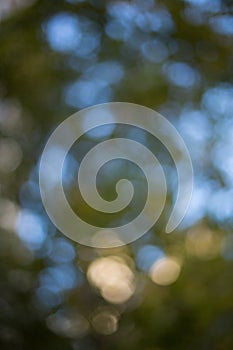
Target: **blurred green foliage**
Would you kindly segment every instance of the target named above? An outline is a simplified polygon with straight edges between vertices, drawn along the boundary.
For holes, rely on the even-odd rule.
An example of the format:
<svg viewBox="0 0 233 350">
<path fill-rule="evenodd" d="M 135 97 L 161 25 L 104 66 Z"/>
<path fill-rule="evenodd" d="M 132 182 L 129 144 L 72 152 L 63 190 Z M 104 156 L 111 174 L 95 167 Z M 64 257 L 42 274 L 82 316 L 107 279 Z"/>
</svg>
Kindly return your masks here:
<svg viewBox="0 0 233 350">
<path fill-rule="evenodd" d="M 233 238 L 232 234 L 233 218 L 232 192 L 233 188 L 232 135 L 233 127 L 233 6 L 231 1 L 215 0 L 158 1 L 148 0 L 123 1 L 73 0 L 7 0 L 0 2 L 0 190 L 1 197 L 0 204 L 0 350 L 55 349 L 99 349 L 190 350 L 194 349 L 229 350 L 233 349 Z M 187 144 L 193 161 L 195 178 L 193 201 L 185 222 L 178 231 L 168 236 L 163 231 L 167 213 L 152 232 L 128 246 L 112 249 L 93 249 L 71 242 L 56 231 L 43 210 L 38 187 L 38 161 L 44 145 L 51 131 L 70 114 L 87 106 L 110 101 L 126 101 L 145 105 L 162 113 L 177 127 Z M 173 174 L 167 157 L 159 146 L 154 144 L 147 137 L 147 143 L 158 152 L 167 165 L 171 196 L 174 189 Z M 87 149 L 98 142 L 88 135 L 84 140 Z M 158 275 L 152 267 L 162 259 L 165 264 Z M 167 284 L 162 280 L 168 270 L 172 272 Z M 107 196 L 110 183 L 103 185 L 103 194 Z M 70 200 L 79 201 L 70 188 Z M 124 131 L 115 129 L 115 136 L 124 135 Z M 118 279 L 110 280 L 115 273 Z M 168 269 L 168 259 L 173 259 Z"/>
</svg>

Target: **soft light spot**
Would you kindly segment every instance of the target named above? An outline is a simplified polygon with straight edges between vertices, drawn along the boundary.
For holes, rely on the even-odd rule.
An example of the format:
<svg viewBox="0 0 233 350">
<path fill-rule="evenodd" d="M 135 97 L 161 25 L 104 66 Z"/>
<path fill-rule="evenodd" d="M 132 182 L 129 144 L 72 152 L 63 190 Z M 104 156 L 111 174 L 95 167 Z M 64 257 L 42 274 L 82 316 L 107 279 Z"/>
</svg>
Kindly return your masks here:
<svg viewBox="0 0 233 350">
<path fill-rule="evenodd" d="M 30 248 L 33 249 L 38 249 L 44 241 L 46 237 L 47 234 L 45 224 L 42 217 L 39 215 L 30 210 L 24 209 L 22 209 L 19 213 L 17 218 L 16 225 L 16 231 L 21 240 Z"/>
<path fill-rule="evenodd" d="M 113 2 L 108 5 L 107 8 L 109 15 L 124 22 L 125 21 L 129 22 L 127 23 L 134 21 L 138 13 L 138 7 L 133 4 L 128 3 L 126 2 L 120 1 L 118 2 Z"/>
<path fill-rule="evenodd" d="M 208 212 L 214 217 L 218 220 L 223 221 L 227 220 L 232 219 L 233 211 L 233 200 L 232 202 L 233 195 L 233 191 L 231 188 L 230 190 L 226 189 L 215 189 L 215 190 L 211 195 L 207 203 L 208 205 Z"/>
<path fill-rule="evenodd" d="M 12 172 L 17 169 L 17 168 L 20 164 L 22 160 L 22 151 L 18 143 L 12 139 L 9 139 L 5 138 L 0 141 L 0 171 L 4 173 L 8 173 Z"/>
<path fill-rule="evenodd" d="M 72 51 L 77 48 L 81 40 L 82 35 L 80 31 L 78 19 L 75 15 L 70 14 L 66 13 L 61 13 L 54 16 L 46 23 L 45 27 L 45 32 L 50 45 L 54 50 L 62 52 L 67 52 Z"/>
<path fill-rule="evenodd" d="M 220 116 L 219 115 L 226 117 L 230 117 L 230 119 L 232 115 L 233 103 L 233 89 L 232 85 L 226 84 L 221 84 L 213 88 L 208 89 L 204 94 L 202 100 L 203 106 L 210 112 L 212 117 L 216 119 Z"/>
<path fill-rule="evenodd" d="M 118 328 L 118 319 L 117 315 L 110 310 L 104 310 L 95 314 L 92 319 L 92 325 L 96 332 L 97 332 L 104 335 L 108 335 L 112 334 L 116 332 Z"/>
<path fill-rule="evenodd" d="M 105 284 L 101 289 L 101 293 L 105 300 L 109 301 L 111 303 L 116 304 L 120 304 L 125 302 L 130 299 L 133 294 L 135 289 L 133 285 L 124 280 L 119 280 L 117 284 L 114 280 L 114 282 L 110 282 Z"/>
<path fill-rule="evenodd" d="M 150 40 L 143 43 L 141 47 L 141 50 L 144 57 L 149 61 L 155 63 L 159 63 L 165 60 L 168 56 L 168 50 L 165 44 L 162 42 L 156 39 L 152 40 Z"/>
<path fill-rule="evenodd" d="M 16 221 L 18 215 L 19 209 L 17 205 L 13 202 L 7 199 L 1 199 L 0 202 L 0 227 L 7 230 L 14 230 Z"/>
<path fill-rule="evenodd" d="M 141 12 L 138 14 L 135 21 L 137 25 L 142 31 L 147 32 L 161 32 L 165 33 L 173 31 L 175 27 L 175 23 L 174 23 L 170 14 L 165 8 L 157 8 L 156 11 L 147 11 L 143 13 Z"/>
<path fill-rule="evenodd" d="M 62 238 L 58 238 L 53 241 L 53 243 L 52 250 L 50 256 L 49 256 L 51 260 L 57 263 L 67 263 L 71 261 L 75 258 L 75 250 L 74 248 L 69 242 Z"/>
<path fill-rule="evenodd" d="M 194 255 L 198 258 L 202 260 L 209 260 L 214 258 L 219 255 L 220 247 L 221 237 L 207 228 L 199 226 L 198 227 L 190 229 L 186 238 L 186 244 L 185 242 L 186 249 L 189 254 Z"/>
<path fill-rule="evenodd" d="M 74 288 L 79 285 L 81 284 L 82 280 L 78 270 L 74 268 L 74 266 L 70 264 L 64 264 L 60 265 L 49 267 L 43 270 L 40 274 L 40 282 L 41 286 L 45 287 L 54 291 L 58 293 L 62 291 L 68 290 Z"/>
<path fill-rule="evenodd" d="M 230 15 L 223 15 L 215 17 L 210 19 L 210 24 L 212 28 L 216 33 L 224 35 L 232 36 L 233 34 L 233 16 L 229 14 Z"/>
<path fill-rule="evenodd" d="M 55 333 L 70 338 L 79 338 L 84 336 L 88 333 L 89 329 L 89 324 L 88 322 L 82 315 L 75 312 L 68 312 L 60 311 L 60 310 L 55 313 L 50 315 L 47 319 L 46 322 L 49 329 Z"/>
<path fill-rule="evenodd" d="M 158 260 L 164 257 L 164 255 L 163 251 L 159 247 L 151 245 L 146 245 L 142 247 L 138 250 L 137 257 L 136 259 L 138 267 L 144 271 L 148 272 L 153 264 Z"/>
<path fill-rule="evenodd" d="M 68 105 L 78 108 L 85 108 L 85 107 L 100 103 L 109 102 L 112 96 L 112 90 L 110 86 L 106 82 L 102 80 L 88 79 L 81 79 L 76 82 L 68 86 L 65 91 L 65 98 Z"/>
<path fill-rule="evenodd" d="M 175 282 L 178 278 L 180 274 L 181 270 L 181 266 L 180 262 L 176 259 L 171 257 L 164 257 L 153 264 L 150 271 L 150 276 L 153 282 L 157 284 L 162 286 L 166 286 L 171 284 Z"/>
<path fill-rule="evenodd" d="M 118 20 L 112 19 L 107 23 L 105 28 L 106 32 L 107 35 L 111 38 L 117 40 L 124 40 L 124 41 L 128 40 L 132 36 L 133 28 L 127 22 L 123 23 L 122 22 Z"/>
<path fill-rule="evenodd" d="M 90 77 L 97 80 L 103 81 L 109 84 L 115 84 L 119 82 L 120 82 L 124 75 L 124 71 L 122 65 L 116 61 L 107 61 L 99 63 L 92 65 L 90 68 L 89 67 L 85 73 L 86 78 Z"/>
<path fill-rule="evenodd" d="M 18 101 L 4 100 L 5 101 L 0 101 L 0 129 L 5 133 L 9 135 L 9 134 L 13 134 L 18 132 L 22 126 L 21 113 L 22 111 Z"/>
<path fill-rule="evenodd" d="M 190 66 L 189 64 L 182 62 L 174 62 L 172 63 L 166 63 L 164 66 L 164 71 L 170 82 L 176 86 L 183 88 L 190 88 L 197 84 L 198 80 L 198 75 L 195 69 Z"/>
<path fill-rule="evenodd" d="M 124 260 L 118 257 L 114 256 L 100 258 L 91 263 L 88 269 L 87 276 L 90 283 L 99 289 L 102 296 L 108 301 L 112 303 L 120 304 L 126 302 L 133 294 L 135 289 L 134 280 L 134 275 L 131 269 L 127 265 Z"/>
<path fill-rule="evenodd" d="M 1 1 L 0 4 L 0 20 L 8 17 L 16 12 L 21 10 L 32 5 L 37 0 L 8 0 L 6 1 Z"/>
</svg>

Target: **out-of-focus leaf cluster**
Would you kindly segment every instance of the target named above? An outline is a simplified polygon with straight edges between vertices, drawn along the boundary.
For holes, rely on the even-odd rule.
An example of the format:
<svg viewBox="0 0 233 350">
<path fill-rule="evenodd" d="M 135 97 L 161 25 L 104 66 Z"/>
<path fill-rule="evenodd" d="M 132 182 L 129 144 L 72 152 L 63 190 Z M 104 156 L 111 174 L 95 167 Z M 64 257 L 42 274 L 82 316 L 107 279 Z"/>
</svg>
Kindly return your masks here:
<svg viewBox="0 0 233 350">
<path fill-rule="evenodd" d="M 233 7 L 230 1 L 216 0 L 155 1 L 151 0 L 118 1 L 77 0 L 11 0 L 0 2 L 0 228 L 0 349 L 143 349 L 147 350 L 192 349 L 232 350 L 233 344 L 233 303 L 232 299 L 233 281 L 232 277 L 233 257 L 233 159 L 232 155 L 233 135 Z M 163 160 L 169 188 L 167 207 L 162 218 L 151 232 L 131 245 L 113 249 L 93 249 L 76 244 L 61 235 L 51 223 L 42 206 L 38 184 L 38 167 L 40 154 L 51 131 L 70 114 L 85 107 L 108 101 L 124 101 L 138 103 L 159 111 L 175 125 L 185 140 L 193 160 L 195 180 L 191 206 L 183 223 L 176 232 L 169 236 L 164 233 L 164 225 L 176 193 L 177 181 L 174 167 L 164 149 L 148 136 L 135 129 L 100 129 L 85 136 L 69 155 L 64 173 L 64 183 L 69 199 L 76 211 L 80 199 L 75 190 L 77 169 L 81 155 L 92 146 L 108 137 L 129 136 L 147 145 Z M 116 177 L 124 171 L 141 187 L 141 175 L 125 164 L 111 168 Z M 99 183 L 103 196 L 112 198 L 114 186 L 103 172 Z M 83 205 L 81 213 L 93 219 L 92 212 Z M 135 214 L 134 207 L 124 213 L 124 219 L 128 219 Z M 48 167 L 48 175 L 53 182 L 53 161 Z M 106 239 L 118 239 L 113 228 Z M 111 216 L 110 221 L 115 222 L 116 218 Z M 97 231 L 94 239 L 100 239 Z M 139 191 L 139 200 L 144 198 Z"/>
</svg>

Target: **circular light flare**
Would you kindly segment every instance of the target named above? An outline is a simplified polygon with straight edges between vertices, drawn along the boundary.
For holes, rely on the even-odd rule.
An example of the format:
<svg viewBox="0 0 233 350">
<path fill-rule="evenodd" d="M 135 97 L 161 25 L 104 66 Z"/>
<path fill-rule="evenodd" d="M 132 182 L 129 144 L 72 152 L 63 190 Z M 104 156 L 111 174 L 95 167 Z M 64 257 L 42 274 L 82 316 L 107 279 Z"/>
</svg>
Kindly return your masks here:
<svg viewBox="0 0 233 350">
<path fill-rule="evenodd" d="M 115 333 L 118 329 L 118 319 L 117 315 L 112 312 L 109 311 L 111 310 L 102 310 L 94 315 L 92 319 L 92 325 L 96 332 L 97 332 L 103 335 L 109 335 Z"/>
<path fill-rule="evenodd" d="M 150 277 L 154 283 L 155 283 L 162 286 L 166 286 L 170 285 L 175 282 L 178 278 L 180 274 L 181 270 L 181 264 L 178 260 L 178 259 L 171 257 L 164 257 L 155 262 L 152 266 L 149 273 Z"/>
<path fill-rule="evenodd" d="M 121 304 L 125 302 L 131 298 L 134 293 L 135 290 L 134 285 L 131 284 L 126 281 L 120 281 L 120 280 L 116 283 L 118 284 L 114 283 L 113 284 L 109 283 L 105 284 L 101 289 L 101 294 L 104 298 L 104 299 L 113 304 Z"/>
<path fill-rule="evenodd" d="M 87 273 L 87 277 L 90 283 L 91 284 L 98 288 L 101 294 L 105 300 L 114 304 L 120 304 L 126 302 L 133 294 L 135 290 L 134 279 L 134 275 L 132 271 L 122 258 L 114 256 L 107 257 L 102 257 L 98 259 L 91 263 L 88 269 Z"/>
</svg>

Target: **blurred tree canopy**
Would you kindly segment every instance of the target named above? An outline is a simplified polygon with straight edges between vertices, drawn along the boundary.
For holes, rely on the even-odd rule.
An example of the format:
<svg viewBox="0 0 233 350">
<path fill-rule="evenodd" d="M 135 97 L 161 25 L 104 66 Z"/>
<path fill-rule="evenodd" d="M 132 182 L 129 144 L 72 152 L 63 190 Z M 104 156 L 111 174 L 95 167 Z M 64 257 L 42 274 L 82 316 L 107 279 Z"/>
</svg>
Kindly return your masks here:
<svg viewBox="0 0 233 350">
<path fill-rule="evenodd" d="M 0 0 L 0 215 L 0 350 L 29 349 L 69 350 L 97 349 L 190 350 L 195 349 L 229 350 L 233 349 L 233 233 L 233 155 L 233 3 L 228 0 L 135 0 L 131 1 L 73 0 Z M 192 202 L 184 222 L 174 234 L 164 234 L 164 226 L 176 189 L 174 170 L 169 157 L 161 146 L 137 130 L 114 129 L 110 137 L 132 134 L 134 138 L 144 141 L 164 162 L 169 185 L 169 194 L 165 211 L 162 218 L 148 234 L 130 245 L 112 249 L 95 249 L 80 245 L 64 237 L 51 223 L 42 206 L 38 183 L 38 167 L 40 156 L 48 136 L 57 125 L 71 114 L 86 107 L 109 101 L 125 101 L 145 105 L 159 112 L 174 124 L 184 139 L 192 157 L 195 178 Z M 69 170 L 63 174 L 68 196 L 75 209 L 81 200 L 80 195 L 73 196 L 77 166 L 87 150 L 108 137 L 105 132 L 87 135 L 81 141 L 81 152 L 76 144 L 68 161 Z M 141 175 L 125 164 L 120 164 L 115 180 L 124 172 L 138 180 Z M 104 181 L 99 183 L 104 196 L 112 196 L 112 184 L 103 173 Z M 137 214 L 133 205 L 131 211 L 123 213 L 127 218 Z M 92 214 L 82 203 L 82 215 Z M 143 198 L 139 192 L 138 202 Z"/>
</svg>

